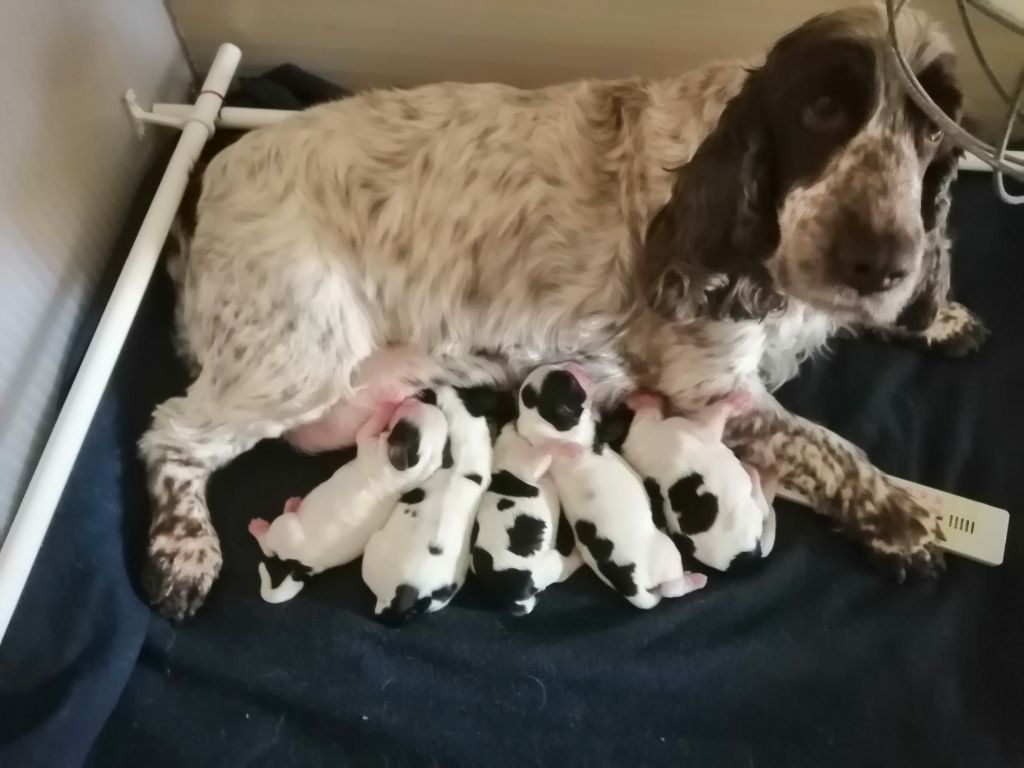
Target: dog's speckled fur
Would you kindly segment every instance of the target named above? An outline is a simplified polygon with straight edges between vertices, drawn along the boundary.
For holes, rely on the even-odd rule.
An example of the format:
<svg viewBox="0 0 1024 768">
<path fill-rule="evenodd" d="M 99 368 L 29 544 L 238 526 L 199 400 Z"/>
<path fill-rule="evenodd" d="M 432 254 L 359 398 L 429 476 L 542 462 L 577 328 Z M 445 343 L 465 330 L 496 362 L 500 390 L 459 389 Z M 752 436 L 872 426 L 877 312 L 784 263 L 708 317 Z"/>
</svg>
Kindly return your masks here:
<svg viewBox="0 0 1024 768">
<path fill-rule="evenodd" d="M 406 91 L 378 91 L 312 109 L 286 121 L 248 134 L 216 157 L 205 171 L 194 236 L 180 270 L 180 337 L 199 374 L 185 395 L 160 404 L 142 444 L 154 505 L 145 587 L 162 614 L 180 618 L 197 610 L 220 569 L 220 550 L 204 499 L 208 474 L 261 440 L 314 424 L 366 390 L 375 353 L 411 349 L 403 377 L 410 386 L 437 379 L 464 385 L 514 379 L 541 362 L 574 358 L 586 363 L 606 399 L 637 384 L 665 392 L 680 410 L 692 409 L 737 388 L 760 392 L 760 407 L 736 423 L 731 436 L 754 461 L 769 463 L 872 549 L 903 567 L 933 567 L 936 524 L 931 514 L 889 483 L 858 450 L 824 429 L 781 411 L 768 394 L 841 326 L 889 326 L 901 318 L 926 329 L 947 296 L 948 263 L 945 221 L 953 150 L 931 132 L 897 89 L 878 8 L 866 7 L 819 16 L 782 40 L 759 69 L 725 62 L 674 79 L 574 83 L 530 91 L 497 85 L 438 84 Z M 859 237 L 898 239 L 906 259 L 906 275 L 882 292 L 862 295 L 835 280 L 851 220 Z M 912 65 L 955 98 L 948 41 L 927 19 L 904 11 L 898 34 Z M 862 64 L 862 81 L 845 83 L 862 107 L 836 118 L 801 78 L 841 49 Z M 792 150 L 814 146 L 813 163 Z"/>
</svg>

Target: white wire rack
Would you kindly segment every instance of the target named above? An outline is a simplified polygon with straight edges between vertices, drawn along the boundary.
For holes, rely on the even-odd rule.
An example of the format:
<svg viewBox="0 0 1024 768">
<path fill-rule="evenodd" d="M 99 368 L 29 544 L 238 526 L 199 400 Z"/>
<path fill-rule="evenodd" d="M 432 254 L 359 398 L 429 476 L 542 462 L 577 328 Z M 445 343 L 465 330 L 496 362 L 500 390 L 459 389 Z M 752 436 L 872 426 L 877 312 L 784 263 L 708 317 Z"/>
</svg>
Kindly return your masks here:
<svg viewBox="0 0 1024 768">
<path fill-rule="evenodd" d="M 991 85 L 1007 106 L 1006 126 L 997 147 L 990 145 L 966 130 L 942 110 L 926 92 L 899 48 L 897 37 L 897 18 L 907 0 L 886 0 L 890 44 L 908 93 L 915 102 L 954 142 L 992 168 L 996 192 L 1003 201 L 1013 204 L 1024 204 L 1024 195 L 1010 194 L 1005 185 L 1005 175 L 1024 182 L 1024 160 L 1017 154 L 1008 152 L 1009 141 L 1018 119 L 1024 117 L 1024 61 L 1015 91 L 1006 89 L 992 69 L 977 38 L 967 7 L 971 6 L 1011 32 L 1022 36 L 1024 43 L 1024 4 L 1012 5 L 1015 0 L 956 0 L 961 19 L 972 50 Z"/>
</svg>

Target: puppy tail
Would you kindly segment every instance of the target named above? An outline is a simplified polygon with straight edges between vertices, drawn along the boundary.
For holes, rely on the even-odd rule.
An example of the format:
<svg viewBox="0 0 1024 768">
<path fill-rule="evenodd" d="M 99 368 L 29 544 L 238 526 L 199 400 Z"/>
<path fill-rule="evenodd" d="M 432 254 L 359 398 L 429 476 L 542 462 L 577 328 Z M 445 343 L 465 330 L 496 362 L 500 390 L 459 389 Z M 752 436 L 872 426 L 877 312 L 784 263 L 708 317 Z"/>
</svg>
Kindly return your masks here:
<svg viewBox="0 0 1024 768">
<path fill-rule="evenodd" d="M 265 561 L 259 563 L 258 569 L 260 578 L 260 594 L 263 600 L 272 604 L 283 603 L 295 597 L 304 587 L 304 574 L 295 569 L 289 570 L 277 587 L 273 586 L 269 570 Z"/>
</svg>

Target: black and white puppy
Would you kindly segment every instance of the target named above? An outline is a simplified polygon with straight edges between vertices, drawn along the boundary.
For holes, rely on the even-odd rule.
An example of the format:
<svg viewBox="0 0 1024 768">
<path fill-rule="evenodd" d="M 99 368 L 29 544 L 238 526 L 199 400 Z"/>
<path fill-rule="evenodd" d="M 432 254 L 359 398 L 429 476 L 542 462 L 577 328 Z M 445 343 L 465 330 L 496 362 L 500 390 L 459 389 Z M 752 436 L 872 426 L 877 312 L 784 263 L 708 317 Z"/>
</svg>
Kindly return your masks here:
<svg viewBox="0 0 1024 768">
<path fill-rule="evenodd" d="M 564 556 L 555 545 L 560 522 L 558 496 L 552 479 L 547 474 L 552 455 L 535 447 L 518 433 L 513 423 L 508 423 L 501 430 L 494 448 L 494 471 L 490 485 L 481 502 L 474 528 L 471 567 L 486 592 L 500 605 L 518 616 L 530 613 L 536 605 L 536 595 L 552 584 L 568 578 L 583 563 L 576 549 Z"/>
<path fill-rule="evenodd" d="M 283 513 L 271 522 L 257 518 L 250 521 L 249 528 L 267 559 L 259 564 L 261 595 L 266 602 L 279 603 L 291 599 L 301 591 L 307 578 L 322 571 L 348 563 L 361 555 L 372 534 L 380 528 L 394 508 L 401 494 L 429 478 L 441 466 L 447 435 L 446 419 L 438 408 L 418 400 L 408 399 L 396 407 L 385 405 L 379 406 L 357 435 L 357 456 L 303 498 L 295 497 L 287 501 Z M 270 570 L 284 571 L 276 585 Z"/>
<path fill-rule="evenodd" d="M 376 597 L 375 613 L 383 619 L 400 620 L 413 614 L 433 612 L 444 607 L 463 585 L 468 568 L 471 529 L 484 489 L 490 481 L 492 456 L 490 429 L 484 414 L 471 392 L 444 386 L 420 394 L 426 401 L 436 403 L 447 419 L 449 436 L 440 468 L 420 486 L 403 494 L 384 526 L 369 539 L 362 562 L 362 578 Z"/>
<path fill-rule="evenodd" d="M 688 418 L 680 416 L 664 417 L 664 401 L 658 395 L 639 393 L 630 397 L 625 404 L 629 419 L 628 430 L 622 443 L 622 454 L 632 467 L 643 477 L 657 524 L 670 533 L 682 551 L 708 566 L 721 571 L 760 560 L 772 551 L 775 535 L 775 512 L 770 504 L 774 493 L 774 478 L 761 476 L 756 469 L 742 463 L 721 440 L 728 417 L 747 409 L 749 397 L 736 393 Z"/>
<path fill-rule="evenodd" d="M 527 377 L 519 391 L 520 412 L 517 422 L 518 432 L 535 446 L 548 451 L 553 455 L 550 471 L 566 516 L 573 526 L 582 558 L 600 578 L 637 607 L 647 609 L 656 606 L 663 597 L 677 597 L 703 587 L 707 579 L 701 574 L 685 573 L 679 553 L 670 538 L 655 526 L 648 497 L 638 474 L 613 450 L 597 441 L 589 378 L 580 366 L 570 364 L 537 368 Z"/>
</svg>

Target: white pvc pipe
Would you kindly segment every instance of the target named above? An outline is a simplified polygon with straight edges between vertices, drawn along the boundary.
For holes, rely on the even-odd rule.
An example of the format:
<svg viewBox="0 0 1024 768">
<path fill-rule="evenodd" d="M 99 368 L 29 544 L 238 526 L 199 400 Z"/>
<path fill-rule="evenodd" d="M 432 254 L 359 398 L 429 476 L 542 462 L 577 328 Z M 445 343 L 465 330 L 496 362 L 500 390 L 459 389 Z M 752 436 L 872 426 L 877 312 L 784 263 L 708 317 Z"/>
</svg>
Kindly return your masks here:
<svg viewBox="0 0 1024 768">
<path fill-rule="evenodd" d="M 991 172 L 993 169 L 989 165 L 978 158 L 974 154 L 966 153 L 959 163 L 960 170 L 968 171 Z M 1005 152 L 1005 157 L 1024 163 L 1024 152 L 1017 151 Z"/>
<path fill-rule="evenodd" d="M 241 58 L 239 47 L 225 43 L 219 48 L 194 107 L 190 107 L 184 129 L 160 183 L 52 431 L 0 552 L 0 641 L 9 624 L 88 429 L 148 284 L 186 187 L 191 169 L 212 132 L 215 118 Z"/>
<path fill-rule="evenodd" d="M 272 125 L 297 114 L 294 110 L 260 109 L 254 108 L 223 107 L 215 122 L 218 127 L 246 130 Z M 153 114 L 162 117 L 169 117 L 184 120 L 191 112 L 191 105 L 164 103 L 155 103 L 152 108 Z M 967 171 L 991 172 L 991 167 L 973 155 L 968 153 L 960 161 L 960 169 Z M 1007 157 L 1024 163 L 1024 152 L 1006 152 Z"/>
<path fill-rule="evenodd" d="M 222 107 L 216 121 L 216 126 L 231 129 L 253 129 L 277 123 L 299 113 L 292 110 L 263 109 L 234 107 Z M 152 106 L 152 114 L 164 117 L 169 117 L 183 120 L 188 117 L 191 110 L 191 105 L 156 103 Z"/>
</svg>

